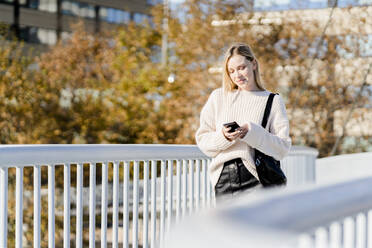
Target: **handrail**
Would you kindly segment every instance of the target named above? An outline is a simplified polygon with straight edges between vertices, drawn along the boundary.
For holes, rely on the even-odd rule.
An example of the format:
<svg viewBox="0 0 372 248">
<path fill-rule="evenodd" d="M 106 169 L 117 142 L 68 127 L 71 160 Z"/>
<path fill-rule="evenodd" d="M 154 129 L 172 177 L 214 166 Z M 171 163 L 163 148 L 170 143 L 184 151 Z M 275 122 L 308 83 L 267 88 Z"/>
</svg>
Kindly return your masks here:
<svg viewBox="0 0 372 248">
<path fill-rule="evenodd" d="M 67 161 L 75 163 L 102 162 L 110 161 L 149 160 L 149 159 L 156 160 L 181 159 L 185 158 L 190 159 L 207 159 L 208 157 L 201 152 L 197 146 L 193 145 L 174 145 L 152 144 L 78 144 L 61 145 L 57 144 L 50 144 L 46 145 L 0 145 L 0 167 L 5 166 L 30 166 L 36 164 L 56 164 L 63 163 Z M 86 158 L 89 153 L 89 159 Z"/>
<path fill-rule="evenodd" d="M 276 242 L 278 247 L 298 247 L 299 235 L 308 234 L 315 240 L 314 229 L 323 228 L 330 234 L 330 224 L 339 222 L 343 227 L 345 218 L 354 218 L 354 225 L 357 225 L 356 216 L 363 213 L 365 217 L 364 225 L 368 227 L 368 213 L 372 208 L 372 176 L 351 181 L 325 185 L 305 185 L 295 188 L 256 192 L 244 195 L 234 201 L 219 206 L 213 210 L 191 218 L 178 226 L 174 226 L 167 240 L 165 247 L 172 247 L 176 242 L 183 245 L 177 247 L 202 247 L 207 241 L 210 247 L 221 248 L 227 244 L 221 244 L 220 240 L 211 241 L 209 237 L 217 237 L 223 233 L 237 233 L 245 235 L 235 235 L 237 239 L 231 247 L 247 247 L 239 244 L 248 244 L 253 247 L 269 247 Z M 208 229 L 208 235 L 195 235 L 198 231 L 194 227 Z M 364 236 L 364 244 L 368 243 L 368 236 Z M 345 234 L 341 232 L 340 236 L 341 242 Z M 193 239 L 186 238 L 191 234 L 193 235 Z M 353 237 L 356 241 L 356 233 Z"/>
<path fill-rule="evenodd" d="M 299 233 L 306 232 L 316 227 L 326 225 L 333 221 L 357 214 L 358 213 L 372 209 L 372 177 L 357 179 L 359 180 L 348 181 L 332 185 L 303 186 L 298 189 L 291 188 L 276 192 L 270 192 L 266 195 L 264 194 L 260 195 L 262 198 L 253 204 L 249 204 L 249 196 L 237 206 L 229 210 L 224 210 L 224 215 L 237 221 L 271 229 L 282 230 Z M 269 213 L 274 211 L 274 215 Z"/>
<path fill-rule="evenodd" d="M 153 144 L 69 144 L 67 145 L 51 144 L 45 145 L 0 145 L 0 167 L 19 166 L 29 166 L 37 164 L 55 164 L 64 163 L 67 161 L 76 163 L 100 162 L 122 160 L 145 160 L 154 159 L 158 160 L 177 159 L 207 159 L 208 157 L 200 151 L 196 145 L 175 145 Z M 319 152 L 313 148 L 298 146 L 293 146 L 290 151 L 289 155 L 313 155 L 315 158 Z M 89 154 L 89 160 L 85 154 Z"/>
</svg>

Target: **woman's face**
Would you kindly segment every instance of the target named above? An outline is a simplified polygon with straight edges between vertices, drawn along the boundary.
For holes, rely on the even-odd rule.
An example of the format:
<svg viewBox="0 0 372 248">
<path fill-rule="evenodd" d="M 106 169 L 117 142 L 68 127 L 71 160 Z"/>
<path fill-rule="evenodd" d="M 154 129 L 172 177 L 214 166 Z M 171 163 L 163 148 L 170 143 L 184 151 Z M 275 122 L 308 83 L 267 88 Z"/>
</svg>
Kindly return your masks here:
<svg viewBox="0 0 372 248">
<path fill-rule="evenodd" d="M 257 66 L 255 62 L 251 62 L 244 57 L 245 56 L 237 55 L 233 55 L 229 60 L 227 66 L 228 71 L 231 79 L 240 89 L 245 90 L 257 90 L 258 88 L 255 81 L 254 77 L 254 73 L 253 70 L 255 70 Z"/>
</svg>

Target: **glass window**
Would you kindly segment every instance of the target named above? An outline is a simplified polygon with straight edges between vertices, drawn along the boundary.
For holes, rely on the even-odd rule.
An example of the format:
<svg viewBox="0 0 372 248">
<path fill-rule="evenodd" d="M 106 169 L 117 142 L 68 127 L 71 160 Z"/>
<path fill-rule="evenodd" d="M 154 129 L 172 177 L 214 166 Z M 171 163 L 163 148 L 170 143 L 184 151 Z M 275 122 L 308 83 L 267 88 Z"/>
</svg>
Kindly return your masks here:
<svg viewBox="0 0 372 248">
<path fill-rule="evenodd" d="M 68 15 L 78 16 L 86 18 L 93 18 L 95 17 L 95 13 L 94 6 L 86 3 L 81 3 L 73 1 L 67 0 L 63 0 L 61 5 L 62 13 Z"/>
<path fill-rule="evenodd" d="M 135 22 L 139 24 L 144 23 L 145 21 L 146 19 L 147 21 L 148 17 L 146 14 L 138 13 L 134 13 L 133 19 L 134 21 Z"/>
<path fill-rule="evenodd" d="M 71 2 L 71 11 L 72 15 L 78 16 L 79 14 L 79 4 L 76 2 Z"/>
<path fill-rule="evenodd" d="M 115 13 L 114 9 L 110 8 L 108 8 L 107 11 L 107 16 L 105 20 L 105 21 L 110 22 L 114 22 L 115 18 Z"/>
<path fill-rule="evenodd" d="M 155 5 L 159 3 L 162 3 L 163 0 L 146 0 L 146 3 L 150 5 Z"/>
<path fill-rule="evenodd" d="M 92 5 L 84 3 L 79 3 L 79 16 L 81 17 L 90 18 L 94 18 L 95 14 L 94 7 Z"/>
<path fill-rule="evenodd" d="M 37 9 L 39 5 L 39 0 L 29 0 L 28 5 L 29 8 Z"/>
<path fill-rule="evenodd" d="M 121 16 L 121 22 L 124 23 L 128 23 L 130 20 L 130 14 L 129 12 L 120 10 Z"/>
<path fill-rule="evenodd" d="M 39 28 L 37 32 L 37 36 L 42 44 L 46 44 L 51 45 L 56 44 L 57 40 L 56 30 L 51 30 L 40 28 Z"/>
<path fill-rule="evenodd" d="M 28 34 L 27 42 L 34 43 L 40 43 L 40 39 L 39 41 L 37 34 L 38 28 L 36 27 L 29 27 Z"/>
<path fill-rule="evenodd" d="M 29 35 L 29 31 L 30 27 L 22 26 L 20 26 L 19 31 L 20 39 L 23 40 L 27 42 L 28 40 Z"/>
<path fill-rule="evenodd" d="M 63 1 L 61 4 L 61 10 L 62 14 L 69 15 L 73 14 L 72 13 L 71 11 L 72 7 L 72 3 L 69 1 Z"/>
<path fill-rule="evenodd" d="M 39 4 L 38 9 L 44 11 L 52 12 L 56 12 L 57 10 L 57 0 L 39 0 Z"/>
<path fill-rule="evenodd" d="M 42 28 L 25 26 L 21 26 L 20 29 L 20 38 L 25 41 L 29 43 L 39 43 L 43 44 L 52 45 L 56 44 L 57 40 L 57 35 L 55 30 L 46 29 Z"/>
<path fill-rule="evenodd" d="M 103 20 L 107 21 L 108 13 L 108 8 L 101 7 L 99 10 L 99 17 L 102 21 Z"/>
<path fill-rule="evenodd" d="M 87 12 L 87 17 L 90 18 L 95 18 L 95 8 L 93 6 L 89 6 Z"/>
<path fill-rule="evenodd" d="M 130 13 L 126 11 L 122 10 L 117 10 L 119 9 L 101 7 L 100 9 L 100 13 L 99 15 L 101 20 L 112 23 L 118 23 L 116 24 L 124 23 L 128 23 L 130 20 Z"/>
</svg>

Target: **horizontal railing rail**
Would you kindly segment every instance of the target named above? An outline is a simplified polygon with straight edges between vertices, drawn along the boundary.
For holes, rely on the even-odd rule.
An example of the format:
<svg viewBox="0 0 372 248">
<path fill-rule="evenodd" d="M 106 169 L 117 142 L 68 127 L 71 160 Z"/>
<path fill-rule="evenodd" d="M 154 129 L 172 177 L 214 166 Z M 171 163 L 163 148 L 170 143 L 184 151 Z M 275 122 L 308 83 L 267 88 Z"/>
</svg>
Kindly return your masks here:
<svg viewBox="0 0 372 248">
<path fill-rule="evenodd" d="M 70 145 L 6 145 L 0 146 L 0 167 L 21 166 L 32 166 L 36 164 L 53 164 L 74 163 L 100 162 L 109 161 L 133 161 L 179 159 L 187 158 L 192 159 L 209 159 L 194 145 L 163 145 L 123 144 L 100 144 L 76 145 L 72 144 Z"/>
<path fill-rule="evenodd" d="M 14 238 L 16 247 L 22 247 L 24 242 L 31 242 L 25 238 L 24 231 L 33 228 L 33 247 L 40 247 L 42 239 L 41 228 L 43 209 L 43 198 L 45 194 L 42 190 L 41 176 L 43 168 L 47 168 L 47 200 L 48 246 L 54 248 L 56 233 L 62 232 L 56 224 L 56 218 L 60 217 L 63 210 L 63 239 L 64 247 L 70 247 L 72 239 L 77 247 L 83 247 L 87 241 L 90 247 L 94 247 L 97 239 L 104 248 L 110 241 L 113 247 L 118 247 L 119 241 L 127 248 L 131 242 L 133 247 L 154 247 L 158 244 L 162 244 L 165 233 L 169 230 L 172 223 L 177 222 L 187 215 L 204 208 L 208 208 L 215 205 L 214 193 L 209 181 L 207 167 L 210 160 L 194 145 L 122 145 L 105 144 L 101 145 L 0 145 L 0 247 L 7 247 L 7 238 Z M 283 170 L 287 173 L 289 185 L 315 181 L 315 159 L 318 154 L 316 150 L 304 147 L 293 147 L 289 155 L 283 161 Z M 33 171 L 33 215 L 29 219 L 33 219 L 33 224 L 24 224 L 24 210 L 29 208 L 28 198 L 30 185 L 24 190 L 24 171 L 30 167 Z M 8 201 L 12 198 L 8 197 L 11 188 L 15 188 L 15 216 L 8 216 Z M 62 189 L 56 190 L 56 171 L 63 167 L 63 196 L 57 195 Z M 8 217 L 15 221 L 15 237 L 8 237 Z M 85 239 L 84 222 L 84 215 L 89 217 L 89 237 Z M 15 180 L 9 180 L 9 168 L 15 168 Z M 72 216 L 76 224 L 76 231 L 72 233 L 71 226 Z M 76 172 L 76 182 L 72 182 L 71 168 Z M 15 187 L 8 185 L 10 181 L 15 181 Z M 89 168 L 88 177 L 83 173 Z M 101 174 L 97 181 L 97 172 Z M 101 223 L 95 223 L 98 217 Z M 83 185 L 89 185 L 88 189 Z M 84 210 L 87 205 L 88 210 Z"/>
<path fill-rule="evenodd" d="M 212 211 L 201 216 L 193 217 L 178 226 L 175 225 L 164 247 L 174 247 L 175 241 L 179 244 L 177 248 L 190 247 L 196 248 L 203 247 L 208 241 L 211 248 L 225 247 L 220 239 L 209 239 L 210 237 L 220 235 L 227 230 L 225 236 L 232 234 L 234 242 L 230 247 L 246 247 L 246 243 L 251 247 L 372 247 L 371 219 L 372 201 L 372 177 L 369 177 L 330 185 L 311 185 L 277 191 L 264 192 L 242 196 L 239 200 L 231 204 L 226 204 Z M 208 229 L 208 235 L 198 234 L 199 229 Z M 193 235 L 193 239 L 184 238 L 191 234 Z"/>
</svg>

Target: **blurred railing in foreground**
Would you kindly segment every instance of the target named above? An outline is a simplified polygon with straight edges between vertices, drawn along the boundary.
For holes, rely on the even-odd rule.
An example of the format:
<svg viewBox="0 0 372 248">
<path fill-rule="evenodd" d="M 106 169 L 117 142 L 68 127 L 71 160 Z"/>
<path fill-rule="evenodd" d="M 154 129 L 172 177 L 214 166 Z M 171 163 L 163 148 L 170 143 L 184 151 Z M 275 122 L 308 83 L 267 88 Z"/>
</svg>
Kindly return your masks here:
<svg viewBox="0 0 372 248">
<path fill-rule="evenodd" d="M 186 220 L 173 228 L 170 234 L 166 237 L 164 247 L 171 247 L 184 248 L 189 247 L 198 248 L 205 247 L 208 243 L 208 247 L 221 248 L 229 247 L 233 248 L 254 247 L 339 247 L 372 247 L 372 213 L 372 177 L 367 177 L 335 184 L 292 187 L 282 190 L 262 192 L 256 192 L 243 196 L 236 202 L 230 203 Z M 194 238 L 189 240 L 190 235 Z"/>
<path fill-rule="evenodd" d="M 63 247 L 70 247 L 71 238 L 74 234 L 76 247 L 83 247 L 83 235 L 84 197 L 89 203 L 89 247 L 95 247 L 96 240 L 100 240 L 101 247 L 107 247 L 107 243 L 111 242 L 114 248 L 119 245 L 119 232 L 124 247 L 128 247 L 131 242 L 134 248 L 140 245 L 144 247 L 162 245 L 164 235 L 169 229 L 172 222 L 178 221 L 183 217 L 201 209 L 215 205 L 213 190 L 208 179 L 207 165 L 210 160 L 195 145 L 2 145 L 0 149 L 0 247 L 7 247 L 8 205 L 8 168 L 16 167 L 16 189 L 15 244 L 17 248 L 22 246 L 24 239 L 24 230 L 23 213 L 25 196 L 23 183 L 24 167 L 33 167 L 33 173 L 33 247 L 40 247 L 41 241 L 41 214 L 44 210 L 41 206 L 41 167 L 48 167 L 48 241 L 49 247 L 55 247 L 55 237 L 56 233 L 55 218 L 58 214 L 56 210 L 56 198 L 55 169 L 59 166 L 63 167 L 63 224 Z M 315 149 L 300 147 L 293 147 L 289 155 L 282 161 L 283 169 L 288 175 L 288 185 L 298 185 L 315 181 L 315 159 L 318 153 Z M 76 168 L 76 191 L 71 185 L 71 167 Z M 72 234 L 70 228 L 71 216 L 76 216 L 76 233 Z M 112 196 L 108 194 L 108 174 L 112 174 Z M 84 180 L 89 180 L 88 196 L 84 194 Z M 97 172 L 101 167 L 102 183 L 97 185 Z M 89 178 L 84 178 L 84 165 L 89 168 Z M 112 224 L 108 225 L 108 215 L 112 214 Z M 101 221 L 99 226 L 96 222 L 97 214 Z M 102 196 L 97 200 L 98 189 Z M 118 190 L 121 182 L 122 193 Z M 119 222 L 122 213 L 122 226 Z M 108 229 L 112 231 L 108 237 Z M 97 228 L 100 232 L 97 238 Z M 76 196 L 71 193 L 76 192 Z"/>
</svg>

